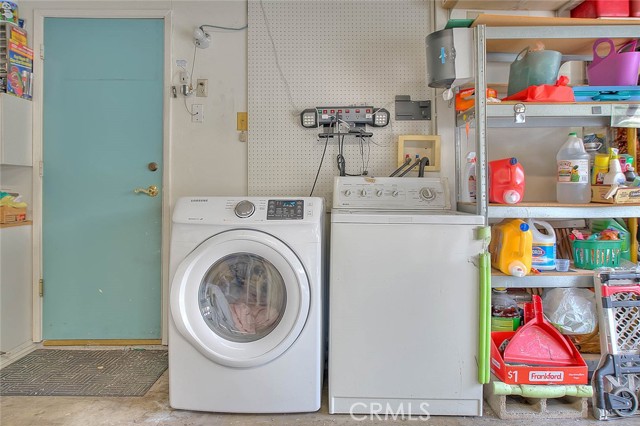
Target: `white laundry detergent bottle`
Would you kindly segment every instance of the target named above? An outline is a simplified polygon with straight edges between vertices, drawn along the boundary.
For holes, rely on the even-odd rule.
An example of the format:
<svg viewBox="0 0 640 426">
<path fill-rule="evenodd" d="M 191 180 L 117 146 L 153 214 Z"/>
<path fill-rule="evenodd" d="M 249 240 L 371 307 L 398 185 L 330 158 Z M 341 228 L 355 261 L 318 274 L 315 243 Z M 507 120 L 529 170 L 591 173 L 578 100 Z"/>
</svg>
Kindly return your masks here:
<svg viewBox="0 0 640 426">
<path fill-rule="evenodd" d="M 556 240 L 556 235 L 552 226 L 547 222 L 531 219 L 529 219 L 528 223 L 532 233 L 532 268 L 540 270 L 555 270 L 556 266 L 555 264 L 557 247 Z M 547 232 L 545 233 L 541 232 L 537 227 L 541 227 Z"/>
<path fill-rule="evenodd" d="M 560 203 L 575 204 L 590 203 L 591 197 L 591 191 L 589 175 L 589 163 L 590 157 L 584 147 L 582 140 L 573 131 L 557 153 L 557 201 Z"/>
</svg>

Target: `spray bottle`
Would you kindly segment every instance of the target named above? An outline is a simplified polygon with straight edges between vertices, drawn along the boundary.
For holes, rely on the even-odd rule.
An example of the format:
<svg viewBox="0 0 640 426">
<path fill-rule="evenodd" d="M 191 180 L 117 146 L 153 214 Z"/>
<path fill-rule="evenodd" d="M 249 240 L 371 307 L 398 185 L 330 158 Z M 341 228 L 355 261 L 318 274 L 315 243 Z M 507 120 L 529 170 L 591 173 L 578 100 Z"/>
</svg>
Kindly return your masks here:
<svg viewBox="0 0 640 426">
<path fill-rule="evenodd" d="M 466 158 L 466 165 L 464 170 L 464 174 L 462 178 L 461 201 L 464 202 L 476 202 L 476 156 L 475 152 L 469 152 Z"/>
<path fill-rule="evenodd" d="M 611 185 L 615 184 L 622 185 L 626 183 L 626 178 L 623 172 L 619 159 L 618 153 L 618 149 L 610 148 L 609 170 L 607 174 L 603 177 L 603 185 Z"/>
</svg>

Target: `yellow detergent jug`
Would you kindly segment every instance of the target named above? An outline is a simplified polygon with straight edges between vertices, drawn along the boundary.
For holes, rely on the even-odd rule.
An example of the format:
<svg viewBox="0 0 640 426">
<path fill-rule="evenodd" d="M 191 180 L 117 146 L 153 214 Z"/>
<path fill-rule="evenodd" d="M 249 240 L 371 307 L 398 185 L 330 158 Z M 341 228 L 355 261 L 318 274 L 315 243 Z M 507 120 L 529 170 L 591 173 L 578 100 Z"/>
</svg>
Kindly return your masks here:
<svg viewBox="0 0 640 426">
<path fill-rule="evenodd" d="M 522 277 L 528 274 L 531 268 L 532 262 L 532 241 L 533 239 L 529 224 L 519 219 L 506 219 L 501 222 L 492 226 L 492 235 L 489 249 L 491 253 L 492 266 L 506 274 L 518 277 Z"/>
</svg>

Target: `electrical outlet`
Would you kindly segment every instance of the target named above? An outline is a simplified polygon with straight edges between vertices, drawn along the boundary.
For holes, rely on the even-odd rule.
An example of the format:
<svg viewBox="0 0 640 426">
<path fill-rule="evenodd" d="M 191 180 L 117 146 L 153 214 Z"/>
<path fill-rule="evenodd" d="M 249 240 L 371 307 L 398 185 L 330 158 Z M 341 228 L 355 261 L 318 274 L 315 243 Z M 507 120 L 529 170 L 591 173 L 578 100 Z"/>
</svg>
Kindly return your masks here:
<svg viewBox="0 0 640 426">
<path fill-rule="evenodd" d="M 204 118 L 203 111 L 203 105 L 201 104 L 193 104 L 192 107 L 192 122 L 197 123 L 203 123 Z"/>
<path fill-rule="evenodd" d="M 206 79 L 197 79 L 196 90 L 196 96 L 199 97 L 207 97 L 208 95 L 208 80 Z"/>
</svg>

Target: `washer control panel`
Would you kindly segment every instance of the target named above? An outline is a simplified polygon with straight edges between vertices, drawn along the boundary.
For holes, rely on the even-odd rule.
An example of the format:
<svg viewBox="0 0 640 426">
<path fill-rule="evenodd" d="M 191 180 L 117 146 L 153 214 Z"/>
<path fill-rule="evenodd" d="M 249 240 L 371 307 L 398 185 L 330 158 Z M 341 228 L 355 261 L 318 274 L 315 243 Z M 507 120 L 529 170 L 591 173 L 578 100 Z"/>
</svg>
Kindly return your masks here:
<svg viewBox="0 0 640 426">
<path fill-rule="evenodd" d="M 304 200 L 277 200 L 269 199 L 267 207 L 267 220 L 302 220 L 304 217 Z"/>
<path fill-rule="evenodd" d="M 447 210 L 451 208 L 448 184 L 447 178 L 423 178 L 389 177 L 376 178 L 370 177 L 336 177 L 334 181 L 333 208 L 369 209 L 384 210 Z"/>
</svg>

